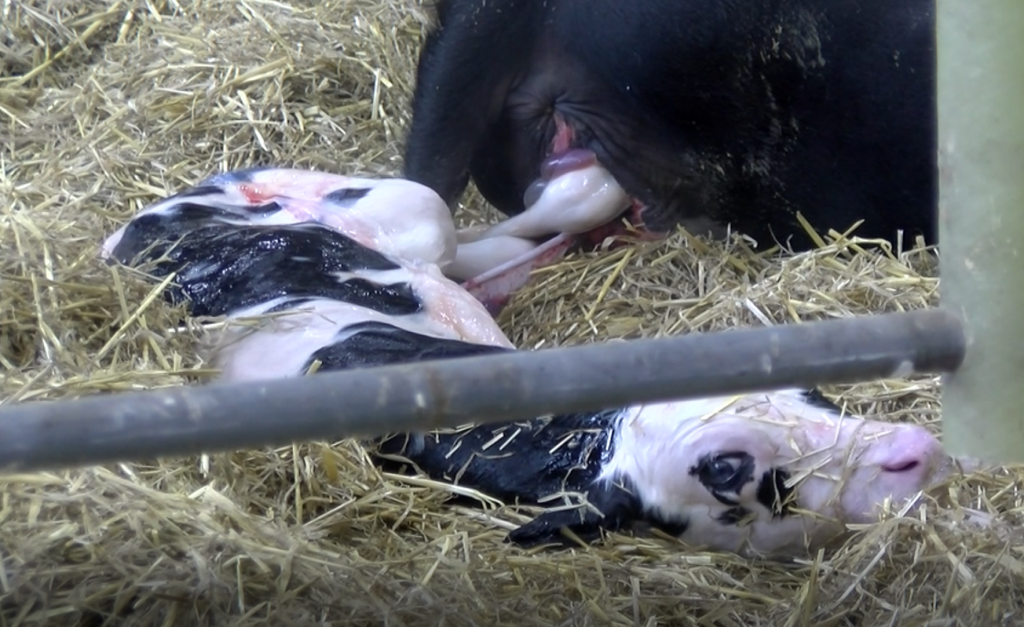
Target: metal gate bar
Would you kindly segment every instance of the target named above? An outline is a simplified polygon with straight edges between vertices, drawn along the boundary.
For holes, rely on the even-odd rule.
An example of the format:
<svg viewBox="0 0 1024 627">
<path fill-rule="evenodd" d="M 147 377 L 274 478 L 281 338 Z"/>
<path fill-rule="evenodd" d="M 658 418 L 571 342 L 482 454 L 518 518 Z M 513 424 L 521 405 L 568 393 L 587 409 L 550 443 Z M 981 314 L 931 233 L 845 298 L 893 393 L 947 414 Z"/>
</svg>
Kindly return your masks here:
<svg viewBox="0 0 1024 627">
<path fill-rule="evenodd" d="M 96 396 L 67 401 L 33 402 L 0 407 L 0 471 L 19 472 L 290 444 L 295 441 L 381 435 L 401 431 L 532 418 L 546 414 L 590 411 L 636 403 L 736 394 L 746 392 L 956 370 L 964 357 L 965 341 L 958 318 L 941 309 L 800 324 L 489 355 L 361 369 L 262 382 L 205 385 Z"/>
</svg>

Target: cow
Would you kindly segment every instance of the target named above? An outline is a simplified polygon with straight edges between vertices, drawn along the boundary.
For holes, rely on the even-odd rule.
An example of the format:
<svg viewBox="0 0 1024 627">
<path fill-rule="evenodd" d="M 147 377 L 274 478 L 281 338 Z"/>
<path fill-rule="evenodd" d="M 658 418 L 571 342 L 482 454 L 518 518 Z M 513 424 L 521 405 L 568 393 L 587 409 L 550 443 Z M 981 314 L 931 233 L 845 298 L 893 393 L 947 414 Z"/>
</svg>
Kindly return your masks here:
<svg viewBox="0 0 1024 627">
<path fill-rule="evenodd" d="M 570 152 L 589 152 L 633 201 L 622 205 L 620 215 L 645 232 L 661 234 L 681 225 L 721 236 L 730 230 L 747 236 L 765 249 L 776 242 L 799 252 L 815 245 L 797 215 L 818 232 L 845 231 L 862 220 L 854 235 L 908 245 L 919 235 L 928 244 L 936 244 L 937 168 L 935 9 L 932 0 L 437 0 L 435 22 L 428 31 L 418 61 L 410 127 L 405 141 L 403 176 L 432 188 L 453 208 L 471 180 L 487 202 L 509 217 L 525 212 L 538 185 L 544 186 L 544 165 Z"/>
</svg>

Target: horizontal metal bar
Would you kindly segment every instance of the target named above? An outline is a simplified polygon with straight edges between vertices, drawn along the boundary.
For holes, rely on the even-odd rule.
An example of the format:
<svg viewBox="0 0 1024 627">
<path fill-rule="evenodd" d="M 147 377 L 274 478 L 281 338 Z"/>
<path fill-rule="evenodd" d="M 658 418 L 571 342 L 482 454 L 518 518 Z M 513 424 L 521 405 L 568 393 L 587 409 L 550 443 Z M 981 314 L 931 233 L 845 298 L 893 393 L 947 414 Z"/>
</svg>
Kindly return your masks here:
<svg viewBox="0 0 1024 627">
<path fill-rule="evenodd" d="M 281 445 L 312 439 L 339 439 L 466 424 L 526 419 L 546 414 L 590 411 L 632 404 L 863 380 L 891 376 L 954 371 L 964 358 L 965 342 L 959 319 L 942 309 L 741 330 L 490 355 L 317 374 L 299 378 L 237 384 L 216 384 L 89 397 L 66 401 L 25 403 L 0 407 L 0 469 L 7 473 Z"/>
</svg>

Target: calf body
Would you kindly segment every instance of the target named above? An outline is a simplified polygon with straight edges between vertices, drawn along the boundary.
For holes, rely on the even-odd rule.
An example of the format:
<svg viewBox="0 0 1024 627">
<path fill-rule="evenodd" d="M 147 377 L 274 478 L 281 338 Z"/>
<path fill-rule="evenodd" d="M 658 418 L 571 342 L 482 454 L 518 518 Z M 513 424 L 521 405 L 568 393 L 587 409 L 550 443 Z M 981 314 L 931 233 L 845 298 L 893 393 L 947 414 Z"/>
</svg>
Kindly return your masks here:
<svg viewBox="0 0 1024 627">
<path fill-rule="evenodd" d="M 527 421 L 382 436 L 367 443 L 379 464 L 418 469 L 436 479 L 456 483 L 506 501 L 544 505 L 547 510 L 509 535 L 521 545 L 561 541 L 566 529 L 587 540 L 640 523 L 653 525 L 692 544 L 744 553 L 798 554 L 843 531 L 843 523 L 870 521 L 887 497 L 901 502 L 943 475 L 951 465 L 935 438 L 924 428 L 849 417 L 814 391 L 782 390 L 773 393 L 635 405 L 591 413 L 543 417 Z M 255 380 L 515 350 L 476 300 L 441 274 L 436 264 L 401 256 L 411 250 L 442 258 L 435 248 L 413 234 L 446 231 L 429 223 L 430 211 L 420 211 L 423 221 L 403 220 L 382 229 L 360 227 L 346 234 L 351 215 L 390 217 L 403 197 L 394 196 L 378 207 L 372 183 L 335 180 L 325 187 L 332 198 L 348 197 L 352 203 L 316 202 L 308 216 L 293 204 L 309 183 L 278 184 L 271 207 L 266 193 L 238 197 L 239 178 L 249 185 L 266 177 L 237 173 L 180 193 L 149 208 L 106 241 L 105 254 L 124 263 L 151 265 L 156 276 L 177 275 L 168 299 L 187 301 L 193 315 L 226 316 L 231 323 L 212 349 L 213 360 L 228 380 Z M 387 255 L 370 246 L 383 231 L 389 233 L 377 246 L 390 247 Z M 416 184 L 408 183 L 411 198 L 420 193 Z M 439 219 L 451 220 L 445 209 Z"/>
<path fill-rule="evenodd" d="M 695 221 L 729 226 L 769 246 L 774 239 L 800 249 L 812 243 L 795 218 L 799 211 L 817 230 L 843 230 L 864 219 L 856 235 L 894 240 L 901 229 L 907 242 L 919 233 L 934 244 L 937 194 L 934 0 L 556 0 L 438 0 L 436 25 L 427 36 L 419 62 L 412 121 L 405 152 L 405 176 L 433 188 L 449 204 L 456 202 L 471 177 L 485 198 L 506 215 L 520 214 L 545 161 L 570 150 L 590 150 L 639 207 L 648 229 L 660 230 Z"/>
<path fill-rule="evenodd" d="M 526 422 L 472 427 L 464 430 L 395 436 L 384 440 L 378 451 L 392 459 L 408 459 L 433 477 L 472 487 L 503 500 L 546 505 L 548 511 L 510 533 L 510 539 L 522 545 L 564 541 L 563 528 L 586 541 L 596 539 L 602 530 L 624 530 L 639 524 L 652 526 L 693 545 L 751 555 L 800 555 L 842 534 L 846 523 L 867 523 L 877 518 L 879 505 L 889 497 L 899 504 L 951 469 L 938 441 L 922 427 L 874 421 L 847 415 L 816 391 L 788 389 L 767 393 L 640 405 L 594 413 L 544 418 Z"/>
<path fill-rule="evenodd" d="M 187 301 L 193 316 L 224 316 L 247 323 L 234 325 L 213 351 L 216 366 L 232 381 L 301 375 L 310 365 L 311 354 L 341 337 L 348 326 L 375 320 L 432 337 L 511 347 L 508 340 L 479 300 L 443 275 L 438 264 L 455 258 L 455 232 L 449 213 L 430 190 L 408 181 L 360 179 L 319 173 L 272 169 L 225 173 L 148 207 L 104 242 L 104 255 L 125 264 L 142 265 L 154 276 L 176 275 L 165 295 L 173 303 Z"/>
</svg>

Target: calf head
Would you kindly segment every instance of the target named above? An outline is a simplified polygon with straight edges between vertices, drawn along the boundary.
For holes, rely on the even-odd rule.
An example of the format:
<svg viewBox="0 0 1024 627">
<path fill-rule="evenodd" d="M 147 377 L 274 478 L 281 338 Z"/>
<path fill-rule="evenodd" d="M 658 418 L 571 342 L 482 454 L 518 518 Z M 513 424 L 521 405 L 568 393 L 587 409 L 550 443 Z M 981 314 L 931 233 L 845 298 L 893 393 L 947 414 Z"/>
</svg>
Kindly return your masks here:
<svg viewBox="0 0 1024 627">
<path fill-rule="evenodd" d="M 843 533 L 846 524 L 870 522 L 878 517 L 879 507 L 888 500 L 900 504 L 951 470 L 951 461 L 936 438 L 921 426 L 867 420 L 845 414 L 815 392 L 791 391 L 641 406 L 623 416 L 615 439 L 613 456 L 588 494 L 592 510 L 549 512 L 513 533 L 512 540 L 526 544 L 552 538 L 561 526 L 586 534 L 601 528 L 614 529 L 642 519 L 690 544 L 745 554 L 800 554 Z"/>
</svg>

